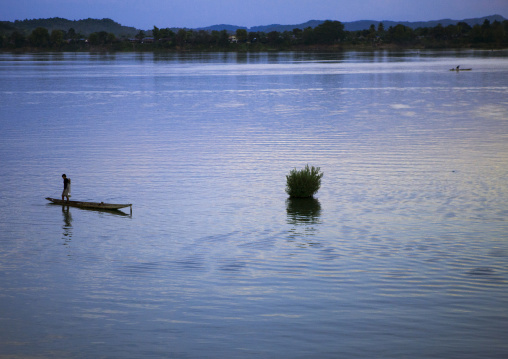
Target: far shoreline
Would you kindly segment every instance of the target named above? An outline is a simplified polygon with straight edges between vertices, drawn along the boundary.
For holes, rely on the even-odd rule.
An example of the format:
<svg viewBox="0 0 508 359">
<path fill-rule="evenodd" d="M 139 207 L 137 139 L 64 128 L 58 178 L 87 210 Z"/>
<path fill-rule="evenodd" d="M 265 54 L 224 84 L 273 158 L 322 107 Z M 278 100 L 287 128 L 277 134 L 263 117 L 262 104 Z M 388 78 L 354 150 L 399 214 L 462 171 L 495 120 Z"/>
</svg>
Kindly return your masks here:
<svg viewBox="0 0 508 359">
<path fill-rule="evenodd" d="M 437 50 L 466 49 L 492 50 L 508 48 L 508 20 L 490 22 L 485 18 L 482 25 L 476 24 L 472 26 L 465 22 L 444 26 L 440 23 L 433 27 L 419 27 L 415 29 L 401 24 L 385 28 L 384 23 L 372 24 L 367 30 L 348 31 L 340 21 L 327 20 L 316 26 L 303 29 L 293 28 L 292 30 L 263 32 L 238 29 L 234 32 L 226 30 L 202 30 L 182 29 L 174 30 L 169 28 L 161 29 L 156 27 L 146 32 L 141 30 L 135 35 L 119 34 L 117 26 L 110 20 L 108 30 L 99 30 L 105 23 L 92 20 L 84 34 L 72 28 L 65 30 L 58 29 L 60 22 L 50 18 L 48 23 L 39 23 L 35 29 L 17 29 L 13 24 L 8 31 L 0 32 L 0 51 L 28 53 L 33 52 L 152 52 L 168 53 L 189 52 L 267 52 L 293 51 L 314 52 L 374 51 Z"/>
<path fill-rule="evenodd" d="M 220 47 L 213 47 L 209 48 L 195 47 L 155 48 L 151 46 L 142 46 L 145 44 L 139 44 L 130 49 L 121 48 L 121 49 L 110 46 L 88 46 L 77 49 L 62 48 L 58 49 L 52 48 L 41 48 L 27 47 L 14 49 L 0 48 L 0 53 L 10 53 L 14 54 L 33 53 L 151 53 L 189 53 L 193 52 L 210 53 L 254 53 L 299 52 L 314 52 L 335 53 L 356 51 L 363 52 L 392 51 L 499 51 L 508 50 L 508 46 L 477 46 L 443 47 L 406 46 L 387 44 L 377 46 L 359 45 L 316 45 L 302 46 L 280 47 L 280 48 L 264 46 Z"/>
</svg>

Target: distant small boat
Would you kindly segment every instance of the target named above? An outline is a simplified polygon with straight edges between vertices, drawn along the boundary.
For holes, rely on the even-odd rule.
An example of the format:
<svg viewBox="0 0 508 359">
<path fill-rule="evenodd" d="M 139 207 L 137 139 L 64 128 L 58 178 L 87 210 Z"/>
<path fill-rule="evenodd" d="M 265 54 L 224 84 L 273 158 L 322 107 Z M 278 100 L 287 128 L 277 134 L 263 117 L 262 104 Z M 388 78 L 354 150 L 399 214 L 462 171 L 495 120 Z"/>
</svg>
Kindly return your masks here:
<svg viewBox="0 0 508 359">
<path fill-rule="evenodd" d="M 473 69 L 471 68 L 464 68 L 466 69 L 458 68 L 453 68 L 448 71 L 470 71 Z"/>
<path fill-rule="evenodd" d="M 132 204 L 115 204 L 100 202 L 101 203 L 95 202 L 71 201 L 64 200 L 47 197 L 46 200 L 50 201 L 55 204 L 64 205 L 83 208 L 94 209 L 117 210 L 122 208 L 131 207 L 132 212 Z"/>
</svg>

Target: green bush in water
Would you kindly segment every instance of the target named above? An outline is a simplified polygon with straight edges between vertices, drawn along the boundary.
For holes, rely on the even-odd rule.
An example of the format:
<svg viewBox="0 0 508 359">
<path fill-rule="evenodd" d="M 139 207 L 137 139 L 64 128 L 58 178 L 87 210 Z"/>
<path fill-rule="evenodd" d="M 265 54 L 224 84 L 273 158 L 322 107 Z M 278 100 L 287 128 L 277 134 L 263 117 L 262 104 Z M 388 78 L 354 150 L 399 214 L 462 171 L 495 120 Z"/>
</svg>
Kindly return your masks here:
<svg viewBox="0 0 508 359">
<path fill-rule="evenodd" d="M 293 169 L 286 177 L 287 180 L 286 189 L 287 194 L 292 198 L 304 198 L 311 197 L 319 190 L 321 183 L 321 178 L 323 177 L 323 173 L 320 173 L 320 167 L 310 167 L 307 163 L 306 167 L 300 170 Z"/>
</svg>

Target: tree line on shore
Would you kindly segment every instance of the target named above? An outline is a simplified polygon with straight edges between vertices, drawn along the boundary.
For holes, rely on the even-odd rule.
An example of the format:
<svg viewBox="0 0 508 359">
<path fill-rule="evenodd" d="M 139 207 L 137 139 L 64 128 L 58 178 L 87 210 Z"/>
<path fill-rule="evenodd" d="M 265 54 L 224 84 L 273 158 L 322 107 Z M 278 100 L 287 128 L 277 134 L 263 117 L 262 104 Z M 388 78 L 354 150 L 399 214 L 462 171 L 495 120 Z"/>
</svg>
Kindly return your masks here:
<svg viewBox="0 0 508 359">
<path fill-rule="evenodd" d="M 296 28 L 292 31 L 250 32 L 245 29 L 238 29 L 234 32 L 180 29 L 160 28 L 155 27 L 147 32 L 141 31 L 134 37 L 119 37 L 106 31 L 94 32 L 86 36 L 77 32 L 72 28 L 68 30 L 49 30 L 41 26 L 26 34 L 17 30 L 0 33 L 0 50 L 45 51 L 94 51 L 98 50 L 117 51 L 194 50 L 246 51 L 307 49 L 318 48 L 338 49 L 354 47 L 380 48 L 387 47 L 442 48 L 500 48 L 508 46 L 508 19 L 502 22 L 485 20 L 483 24 L 471 26 L 465 22 L 459 22 L 455 25 L 428 27 L 414 29 L 400 24 L 386 28 L 380 22 L 377 27 L 373 24 L 369 29 L 357 31 L 346 31 L 341 21 L 326 21 L 315 27 L 302 29 Z"/>
</svg>

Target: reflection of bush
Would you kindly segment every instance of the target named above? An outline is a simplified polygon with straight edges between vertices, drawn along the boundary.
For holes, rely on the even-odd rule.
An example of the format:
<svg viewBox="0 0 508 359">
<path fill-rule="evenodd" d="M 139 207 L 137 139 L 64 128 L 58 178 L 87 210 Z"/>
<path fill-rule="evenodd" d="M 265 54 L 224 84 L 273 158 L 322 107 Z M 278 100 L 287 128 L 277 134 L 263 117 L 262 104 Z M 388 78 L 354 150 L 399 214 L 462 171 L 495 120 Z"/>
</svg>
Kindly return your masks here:
<svg viewBox="0 0 508 359">
<path fill-rule="evenodd" d="M 293 224 L 313 224 L 318 222 L 319 217 L 321 213 L 321 207 L 320 203 L 318 199 L 312 198 L 288 198 L 286 201 L 286 208 L 288 217 L 288 221 Z"/>
</svg>

